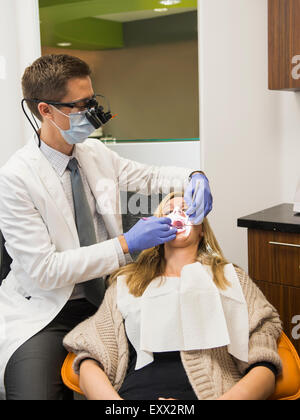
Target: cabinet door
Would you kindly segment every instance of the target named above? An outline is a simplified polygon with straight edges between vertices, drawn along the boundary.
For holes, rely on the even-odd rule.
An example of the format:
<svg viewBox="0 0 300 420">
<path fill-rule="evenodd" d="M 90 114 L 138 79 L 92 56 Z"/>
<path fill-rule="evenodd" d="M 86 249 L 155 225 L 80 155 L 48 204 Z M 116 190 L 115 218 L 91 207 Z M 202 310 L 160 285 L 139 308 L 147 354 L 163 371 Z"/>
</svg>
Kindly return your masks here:
<svg viewBox="0 0 300 420">
<path fill-rule="evenodd" d="M 248 229 L 248 246 L 249 268 L 249 275 L 254 280 L 293 286 L 300 287 L 300 234 L 278 232 Z"/>
<path fill-rule="evenodd" d="M 269 89 L 274 90 L 300 90 L 300 0 L 269 0 L 269 85 Z"/>
<path fill-rule="evenodd" d="M 283 324 L 283 330 L 289 338 L 295 347 L 300 356 L 300 288 L 290 287 L 281 285 L 273 284 L 269 282 L 254 281 L 264 294 L 267 299 L 277 310 Z"/>
</svg>

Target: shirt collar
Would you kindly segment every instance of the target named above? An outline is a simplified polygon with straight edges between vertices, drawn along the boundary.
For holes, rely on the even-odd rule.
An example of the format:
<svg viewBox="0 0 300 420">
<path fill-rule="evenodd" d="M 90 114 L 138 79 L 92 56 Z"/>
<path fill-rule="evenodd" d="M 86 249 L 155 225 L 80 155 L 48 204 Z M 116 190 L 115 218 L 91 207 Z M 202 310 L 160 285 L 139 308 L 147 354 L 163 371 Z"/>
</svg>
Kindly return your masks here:
<svg viewBox="0 0 300 420">
<path fill-rule="evenodd" d="M 71 156 L 66 155 L 53 148 L 49 146 L 41 140 L 41 145 L 40 149 L 41 151 L 47 159 L 59 176 L 62 177 L 66 170 L 69 162 L 72 158 L 76 157 L 76 144 L 74 147 L 73 152 Z M 80 162 L 79 165 L 80 167 Z"/>
</svg>

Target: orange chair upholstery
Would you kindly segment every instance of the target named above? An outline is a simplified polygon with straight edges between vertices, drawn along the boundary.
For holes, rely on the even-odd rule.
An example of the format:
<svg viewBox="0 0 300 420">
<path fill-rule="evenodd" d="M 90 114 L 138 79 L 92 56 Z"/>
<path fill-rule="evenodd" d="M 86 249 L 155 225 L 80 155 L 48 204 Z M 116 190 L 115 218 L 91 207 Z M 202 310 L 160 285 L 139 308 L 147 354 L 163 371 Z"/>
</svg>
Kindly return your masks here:
<svg viewBox="0 0 300 420">
<path fill-rule="evenodd" d="M 283 332 L 278 343 L 278 351 L 282 361 L 283 369 L 281 374 L 276 378 L 276 386 L 274 394 L 268 399 L 273 400 L 295 400 L 300 399 L 300 359 L 296 350 L 286 335 Z M 79 386 L 79 376 L 74 373 L 72 365 L 76 355 L 69 353 L 63 365 L 61 373 L 64 384 L 76 393 L 83 395 L 83 394 Z"/>
<path fill-rule="evenodd" d="M 65 360 L 63 365 L 62 367 L 61 374 L 64 384 L 73 391 L 79 394 L 83 395 L 83 393 L 80 388 L 79 383 L 79 377 L 74 371 L 72 367 L 74 359 L 75 359 L 76 355 L 72 353 L 69 353 Z"/>
<path fill-rule="evenodd" d="M 292 343 L 283 332 L 278 343 L 278 352 L 282 361 L 282 373 L 277 377 L 276 382 L 276 386 L 274 394 L 268 399 L 273 400 L 295 400 L 300 399 L 300 359 L 298 354 Z"/>
</svg>

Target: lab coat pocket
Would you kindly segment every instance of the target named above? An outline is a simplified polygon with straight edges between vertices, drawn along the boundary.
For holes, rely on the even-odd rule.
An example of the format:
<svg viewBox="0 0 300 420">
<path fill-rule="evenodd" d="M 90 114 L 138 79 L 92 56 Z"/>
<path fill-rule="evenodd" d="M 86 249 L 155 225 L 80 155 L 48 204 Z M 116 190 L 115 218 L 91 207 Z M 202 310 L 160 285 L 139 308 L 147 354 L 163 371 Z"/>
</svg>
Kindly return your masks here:
<svg viewBox="0 0 300 420">
<path fill-rule="evenodd" d="M 1 305 L 12 307 L 16 307 L 18 308 L 26 304 L 28 304 L 28 299 L 26 295 L 21 293 L 13 287 L 8 277 L 2 284 L 0 288 L 0 297 Z"/>
</svg>

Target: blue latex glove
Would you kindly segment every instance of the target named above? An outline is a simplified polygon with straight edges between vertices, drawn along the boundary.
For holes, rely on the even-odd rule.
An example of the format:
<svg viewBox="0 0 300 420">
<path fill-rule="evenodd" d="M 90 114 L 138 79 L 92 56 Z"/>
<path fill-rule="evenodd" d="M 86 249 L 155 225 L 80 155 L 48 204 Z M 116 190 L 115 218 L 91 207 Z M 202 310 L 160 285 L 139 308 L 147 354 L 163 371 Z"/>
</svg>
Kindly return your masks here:
<svg viewBox="0 0 300 420">
<path fill-rule="evenodd" d="M 189 220 L 194 224 L 202 224 L 203 220 L 209 213 L 212 209 L 212 201 L 213 201 L 210 189 L 208 180 L 205 175 L 199 173 L 195 173 L 192 177 L 191 181 L 186 189 L 184 196 L 185 201 L 188 206 L 188 210 L 184 213 L 189 216 Z M 193 195 L 198 181 L 200 181 L 198 192 L 197 191 L 193 204 L 192 201 Z"/>
<path fill-rule="evenodd" d="M 174 240 L 176 237 L 177 229 L 172 227 L 171 226 L 171 219 L 167 217 L 163 217 L 159 218 L 153 216 L 149 218 L 139 220 L 128 232 L 124 234 L 125 239 L 128 245 L 129 251 L 131 253 L 136 251 L 140 251 L 151 248 L 164 243 Z"/>
</svg>

